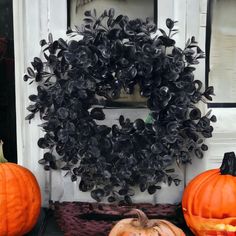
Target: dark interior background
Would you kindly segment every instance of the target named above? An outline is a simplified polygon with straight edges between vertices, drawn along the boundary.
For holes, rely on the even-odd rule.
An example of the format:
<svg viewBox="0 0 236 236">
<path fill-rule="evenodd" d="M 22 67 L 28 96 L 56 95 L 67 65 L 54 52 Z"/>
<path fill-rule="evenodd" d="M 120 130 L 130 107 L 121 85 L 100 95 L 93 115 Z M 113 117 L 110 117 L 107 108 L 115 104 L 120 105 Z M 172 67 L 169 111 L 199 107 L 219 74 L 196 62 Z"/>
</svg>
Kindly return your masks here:
<svg viewBox="0 0 236 236">
<path fill-rule="evenodd" d="M 5 157 L 9 160 L 7 161 L 15 162 L 17 161 L 16 148 L 16 125 L 15 102 L 15 89 L 14 66 L 14 56 L 13 17 L 12 0 L 0 0 L 0 139 L 2 139 L 4 143 L 4 149 Z"/>
</svg>

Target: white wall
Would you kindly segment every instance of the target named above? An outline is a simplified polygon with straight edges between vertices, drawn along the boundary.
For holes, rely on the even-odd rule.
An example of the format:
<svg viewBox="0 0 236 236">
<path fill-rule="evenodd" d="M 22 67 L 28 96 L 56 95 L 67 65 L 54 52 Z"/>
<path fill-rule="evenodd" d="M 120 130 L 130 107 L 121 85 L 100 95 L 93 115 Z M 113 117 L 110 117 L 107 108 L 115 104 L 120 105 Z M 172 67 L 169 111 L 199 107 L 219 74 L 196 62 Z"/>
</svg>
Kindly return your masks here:
<svg viewBox="0 0 236 236">
<path fill-rule="evenodd" d="M 77 184 L 70 181 L 69 177 L 62 177 L 65 173 L 57 171 L 49 172 L 45 172 L 42 167 L 38 164 L 38 160 L 42 158 L 43 151 L 37 147 L 37 141 L 40 135 L 40 130 L 37 125 L 40 121 L 36 119 L 29 125 L 24 119 L 27 113 L 26 108 L 28 104 L 28 95 L 32 93 L 35 88 L 26 84 L 22 79 L 25 70 L 34 56 L 40 56 L 39 40 L 46 37 L 49 32 L 52 32 L 55 38 L 61 37 L 65 37 L 66 25 L 66 0 L 25 0 L 20 1 L 14 0 L 14 23 L 15 45 L 16 73 L 16 101 L 17 125 L 18 163 L 30 169 L 36 176 L 40 184 L 45 206 L 49 198 L 56 200 L 91 200 L 88 194 L 79 193 Z M 165 19 L 169 17 L 179 21 L 178 25 L 180 32 L 175 38 L 179 46 L 183 47 L 186 39 L 194 35 L 203 49 L 205 44 L 206 0 L 159 0 L 158 12 L 159 26 L 165 25 Z M 225 151 L 236 151 L 236 126 L 234 120 L 236 116 L 236 109 L 213 109 L 213 113 L 217 115 L 218 121 L 215 127 L 214 137 L 208 141 L 210 147 L 203 160 L 194 160 L 193 165 L 189 165 L 187 169 L 187 178 L 188 180 L 197 174 L 209 168 L 218 166 Z M 160 194 L 155 196 L 139 195 L 137 201 L 142 201 L 146 200 L 156 202 L 171 202 L 180 201 L 181 193 L 183 186 L 177 189 L 174 187 L 170 188 L 163 186 L 164 191 Z M 202 61 L 195 74 L 196 78 L 204 81 L 204 61 Z M 139 110 L 133 111 L 129 115 L 133 120 L 138 116 L 146 116 L 147 112 Z M 118 117 L 120 113 L 117 110 L 110 112 L 108 122 L 114 122 L 113 116 Z M 202 104 L 202 111 L 207 108 Z M 173 199 L 167 197 L 173 195 Z"/>
</svg>

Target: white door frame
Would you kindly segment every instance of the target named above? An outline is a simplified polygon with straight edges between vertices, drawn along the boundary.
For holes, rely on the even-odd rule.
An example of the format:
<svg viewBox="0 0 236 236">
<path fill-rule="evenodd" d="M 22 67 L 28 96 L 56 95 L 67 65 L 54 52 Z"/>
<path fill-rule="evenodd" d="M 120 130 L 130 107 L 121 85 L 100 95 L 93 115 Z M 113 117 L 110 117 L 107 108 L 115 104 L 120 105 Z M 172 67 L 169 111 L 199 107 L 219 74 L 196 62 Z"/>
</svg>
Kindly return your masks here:
<svg viewBox="0 0 236 236">
<path fill-rule="evenodd" d="M 49 173 L 44 171 L 42 167 L 38 164 L 38 160 L 42 158 L 43 152 L 44 151 L 37 146 L 37 141 L 41 134 L 41 132 L 38 126 L 39 122 L 39 118 L 33 119 L 31 126 L 25 120 L 25 118 L 28 113 L 26 109 L 29 103 L 28 96 L 34 92 L 36 88 L 34 85 L 29 86 L 26 82 L 23 81 L 23 76 L 33 57 L 40 57 L 41 51 L 39 44 L 39 40 L 46 38 L 49 32 L 53 34 L 55 38 L 64 37 L 67 26 L 67 0 L 13 0 L 14 35 L 15 65 L 15 85 L 16 107 L 17 146 L 17 154 L 18 164 L 25 166 L 34 173 L 40 185 L 43 198 L 43 205 L 47 205 L 50 191 L 49 180 Z"/>
</svg>

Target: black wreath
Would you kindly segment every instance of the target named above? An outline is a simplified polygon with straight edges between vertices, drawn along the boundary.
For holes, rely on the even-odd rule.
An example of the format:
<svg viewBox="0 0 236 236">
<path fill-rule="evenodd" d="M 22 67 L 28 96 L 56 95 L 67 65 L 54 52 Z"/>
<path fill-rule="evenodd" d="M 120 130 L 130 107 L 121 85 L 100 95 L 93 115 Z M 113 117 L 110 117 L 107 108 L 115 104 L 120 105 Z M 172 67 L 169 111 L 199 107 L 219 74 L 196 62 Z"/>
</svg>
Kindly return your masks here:
<svg viewBox="0 0 236 236">
<path fill-rule="evenodd" d="M 153 37 L 158 28 L 148 19 L 144 21 L 140 19 L 131 20 L 125 15 L 114 16 L 114 9 L 110 9 L 97 18 L 96 11 L 85 11 L 84 25 L 77 27 L 75 31 L 69 30 L 70 37 L 82 35 L 82 39 L 76 40 L 72 38 L 67 42 L 60 38 L 54 42 L 50 33 L 48 43 L 44 40 L 40 41 L 44 54 L 45 60 L 35 57 L 32 63 L 33 68 L 29 67 L 24 77 L 24 81 L 37 82 L 37 94 L 28 96 L 33 103 L 26 108 L 31 112 L 25 119 L 30 120 L 39 112 L 41 118 L 44 122 L 40 126 L 46 134 L 38 140 L 38 147 L 48 150 L 39 162 L 44 165 L 45 170 L 61 168 L 71 174 L 72 181 L 76 181 L 78 176 L 81 177 L 79 189 L 84 192 L 91 191 L 91 195 L 97 202 L 106 199 L 110 202 L 117 201 L 130 203 L 134 192 L 134 186 L 139 186 L 141 191 L 147 191 L 150 195 L 160 188 L 159 184 L 163 182 L 179 184 L 180 180 L 173 175 L 173 170 L 170 166 L 176 161 L 180 164 L 190 163 L 192 154 L 199 158 L 203 158 L 203 152 L 208 148 L 202 139 L 211 137 L 213 128 L 209 123 L 216 121 L 216 116 L 210 116 L 210 112 L 203 117 L 196 104 L 200 101 L 212 100 L 213 87 L 208 87 L 202 92 L 202 84 L 199 80 L 195 80 L 193 72 L 195 68 L 191 65 L 199 64 L 198 59 L 203 58 L 204 54 L 195 41 L 194 37 L 189 40 L 183 50 L 175 46 L 175 42 L 171 37 L 178 31 L 174 28 L 175 22 L 170 19 L 166 19 L 167 32 L 159 28 L 161 35 Z M 97 124 L 95 120 L 105 120 L 105 115 L 101 106 L 104 102 L 118 98 L 122 89 L 127 93 L 132 94 L 135 84 L 139 86 L 141 95 L 147 99 L 147 106 L 153 119 L 153 123 L 146 123 L 141 119 L 132 120 L 119 116 L 119 125 L 106 126 Z"/>
</svg>

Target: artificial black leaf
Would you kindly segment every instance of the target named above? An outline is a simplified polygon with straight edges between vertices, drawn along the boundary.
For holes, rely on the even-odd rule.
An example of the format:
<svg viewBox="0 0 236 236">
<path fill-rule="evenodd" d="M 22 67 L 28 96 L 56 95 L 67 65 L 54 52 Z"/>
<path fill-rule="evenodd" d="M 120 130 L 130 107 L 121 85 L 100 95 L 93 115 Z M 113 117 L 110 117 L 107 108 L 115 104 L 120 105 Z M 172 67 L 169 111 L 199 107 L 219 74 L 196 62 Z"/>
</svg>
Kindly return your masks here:
<svg viewBox="0 0 236 236">
<path fill-rule="evenodd" d="M 175 23 L 174 22 L 174 21 L 169 18 L 167 19 L 166 20 L 166 24 L 167 28 L 172 29 L 173 29 Z"/>
<path fill-rule="evenodd" d="M 207 138 L 211 138 L 212 136 L 212 132 L 207 131 L 203 131 L 202 133 L 203 137 Z"/>
<path fill-rule="evenodd" d="M 163 29 L 159 28 L 159 30 L 163 35 L 163 36 L 167 37 L 167 35 L 165 31 Z"/>
<path fill-rule="evenodd" d="M 28 76 L 35 77 L 35 73 L 32 68 L 28 67 L 27 70 L 28 73 L 30 75 Z"/>
<path fill-rule="evenodd" d="M 27 110 L 31 112 L 35 112 L 37 109 L 37 105 L 35 104 L 31 104 L 33 105 L 29 105 L 27 108 Z"/>
<path fill-rule="evenodd" d="M 155 185 L 152 185 L 148 187 L 148 193 L 150 194 L 154 194 L 155 193 L 157 189 Z"/>
<path fill-rule="evenodd" d="M 80 167 L 77 167 L 73 169 L 73 173 L 77 176 L 79 176 L 84 172 L 84 168 L 82 166 L 78 166 Z"/>
<path fill-rule="evenodd" d="M 73 182 L 77 181 L 77 176 L 75 175 L 71 175 L 71 181 Z"/>
<path fill-rule="evenodd" d="M 198 148 L 194 150 L 195 155 L 200 159 L 204 158 L 203 157 L 203 153 L 200 148 Z"/>
<path fill-rule="evenodd" d="M 44 138 L 40 138 L 38 141 L 38 146 L 43 149 L 50 147 L 49 146 L 47 140 Z"/>
<path fill-rule="evenodd" d="M 133 124 L 133 127 L 137 130 L 143 130 L 145 127 L 145 122 L 141 119 L 136 119 Z"/>
<path fill-rule="evenodd" d="M 173 169 L 166 169 L 165 172 L 167 173 L 171 173 L 175 172 L 175 169 L 171 168 Z"/>
<path fill-rule="evenodd" d="M 49 164 L 50 168 L 54 170 L 57 170 L 58 168 L 55 161 L 50 161 Z"/>
<path fill-rule="evenodd" d="M 34 118 L 35 116 L 35 114 L 33 113 L 31 113 L 25 117 L 25 120 L 30 120 Z"/>
<path fill-rule="evenodd" d="M 53 161 L 54 159 L 54 158 L 52 154 L 53 153 L 47 152 L 45 153 L 44 154 L 44 160 L 50 162 L 48 161 Z"/>
<path fill-rule="evenodd" d="M 172 184 L 173 180 L 169 175 L 167 178 L 168 187 L 169 186 Z"/>
<path fill-rule="evenodd" d="M 37 101 L 38 97 L 37 95 L 30 95 L 29 98 L 30 101 L 35 102 Z"/>
<path fill-rule="evenodd" d="M 48 35 L 48 39 L 49 43 L 53 43 L 53 38 L 52 33 L 49 33 Z"/>
<path fill-rule="evenodd" d="M 114 21 L 113 22 L 111 26 L 113 27 L 115 24 L 119 24 L 123 18 L 123 15 L 118 15 Z"/>
<path fill-rule="evenodd" d="M 117 192 L 121 195 L 127 195 L 128 193 L 128 189 L 126 188 L 122 188 L 124 189 L 121 189 Z"/>
<path fill-rule="evenodd" d="M 110 8 L 112 9 L 109 9 L 108 14 L 109 18 L 113 18 L 115 14 L 115 12 L 114 8 Z"/>
<path fill-rule="evenodd" d="M 24 75 L 23 79 L 25 82 L 29 81 L 27 80 L 31 78 L 31 77 L 27 75 Z"/>
<path fill-rule="evenodd" d="M 212 111 L 212 109 L 211 109 L 204 115 L 207 117 L 209 117 L 211 115 Z"/>
<path fill-rule="evenodd" d="M 104 120 L 105 119 L 105 115 L 102 109 L 103 108 L 93 108 L 90 113 L 90 114 L 93 119 L 100 120 Z"/>
<path fill-rule="evenodd" d="M 64 120 L 69 116 L 69 112 L 67 108 L 63 107 L 62 107 L 57 110 L 58 118 Z"/>
<path fill-rule="evenodd" d="M 203 117 L 198 121 L 197 126 L 199 129 L 203 130 L 207 129 L 210 125 L 210 119 L 205 116 Z"/>
<path fill-rule="evenodd" d="M 60 38 L 58 40 L 59 45 L 64 49 L 67 49 L 68 47 L 68 46 L 64 39 Z"/>
<path fill-rule="evenodd" d="M 85 192 L 87 191 L 87 186 L 84 180 L 81 180 L 79 184 L 79 187 L 80 191 Z"/>
<path fill-rule="evenodd" d="M 132 204 L 132 198 L 131 200 L 130 196 L 126 195 L 124 198 L 124 200 L 127 204 L 131 205 L 129 204 Z"/>
<path fill-rule="evenodd" d="M 143 182 L 139 184 L 140 191 L 143 192 L 148 188 L 148 186 L 146 182 Z"/>
<path fill-rule="evenodd" d="M 84 18 L 83 21 L 87 24 L 95 23 L 93 22 L 95 21 L 91 18 Z"/>
<path fill-rule="evenodd" d="M 212 101 L 213 100 L 211 96 L 210 95 L 205 93 L 204 95 L 206 99 L 209 99 L 207 100 Z"/>
<path fill-rule="evenodd" d="M 44 169 L 45 171 L 49 171 L 51 169 L 50 166 L 51 165 L 46 164 L 45 166 L 44 164 Z"/>
<path fill-rule="evenodd" d="M 47 61 L 51 61 L 50 60 L 49 56 L 45 53 L 44 52 L 44 56 Z"/>
<path fill-rule="evenodd" d="M 86 10 L 84 13 L 85 16 L 89 17 L 93 14 L 91 14 L 91 10 Z"/>
<path fill-rule="evenodd" d="M 178 186 L 179 186 L 179 185 L 181 181 L 180 179 L 175 179 L 173 180 L 175 185 Z"/>
<path fill-rule="evenodd" d="M 192 36 L 191 39 L 191 43 L 195 43 L 193 44 L 197 43 L 196 40 L 195 36 Z"/>
<path fill-rule="evenodd" d="M 98 189 L 92 190 L 91 193 L 91 197 L 97 201 L 100 202 L 104 196 L 105 194 L 104 190 L 99 188 Z"/>
<path fill-rule="evenodd" d="M 38 57 L 35 57 L 34 59 L 34 63 L 35 62 L 38 64 L 43 64 L 42 60 Z"/>
<path fill-rule="evenodd" d="M 200 144 L 204 143 L 203 142 L 203 139 L 198 139 L 197 143 Z"/>
<path fill-rule="evenodd" d="M 47 44 L 46 39 L 45 41 L 44 39 L 40 41 L 40 46 L 42 47 L 46 45 Z"/>
<path fill-rule="evenodd" d="M 113 196 L 109 196 L 108 198 L 108 202 L 111 203 L 115 202 L 117 199 Z"/>
<path fill-rule="evenodd" d="M 210 121 L 215 122 L 217 121 L 217 119 L 215 115 L 212 115 L 210 119 Z"/>
<path fill-rule="evenodd" d="M 197 120 L 201 118 L 201 113 L 200 109 L 196 108 L 192 109 L 189 115 L 190 119 L 193 120 Z"/>
<path fill-rule="evenodd" d="M 206 144 L 202 144 L 201 147 L 201 148 L 203 151 L 207 151 L 208 150 L 208 146 Z"/>
<path fill-rule="evenodd" d="M 214 93 L 214 87 L 213 86 L 209 86 L 205 91 L 204 94 L 212 95 L 216 95 Z"/>
<path fill-rule="evenodd" d="M 165 44 L 165 47 L 171 47 L 175 45 L 175 40 L 172 39 L 166 36 L 159 36 L 159 38 L 162 42 L 164 46 Z"/>
<path fill-rule="evenodd" d="M 45 159 L 43 158 L 38 161 L 39 164 L 43 164 L 43 165 L 47 163 Z"/>
</svg>

